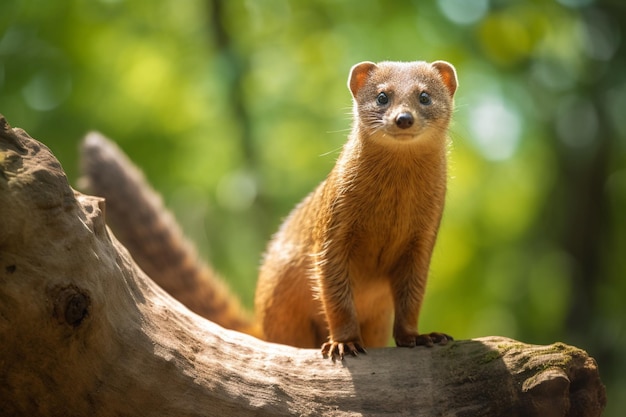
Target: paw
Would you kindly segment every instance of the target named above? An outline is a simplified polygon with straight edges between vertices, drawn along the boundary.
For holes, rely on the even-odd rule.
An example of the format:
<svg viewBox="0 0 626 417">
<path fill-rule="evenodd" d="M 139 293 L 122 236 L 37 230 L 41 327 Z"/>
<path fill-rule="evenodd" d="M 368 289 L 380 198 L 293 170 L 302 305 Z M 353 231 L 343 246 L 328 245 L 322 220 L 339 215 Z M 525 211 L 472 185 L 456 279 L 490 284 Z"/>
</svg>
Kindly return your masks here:
<svg viewBox="0 0 626 417">
<path fill-rule="evenodd" d="M 323 344 L 321 349 L 323 357 L 330 357 L 333 361 L 337 359 L 343 360 L 345 353 L 353 355 L 351 356 L 356 356 L 360 353 L 367 353 L 361 342 L 357 341 L 353 342 L 342 342 L 330 341 Z"/>
<path fill-rule="evenodd" d="M 444 333 L 434 332 L 433 333 L 423 334 L 406 335 L 402 336 L 396 336 L 395 340 L 397 346 L 404 347 L 410 347 L 421 346 L 432 347 L 436 344 L 442 345 L 446 345 L 450 341 L 454 341 L 453 337 Z"/>
</svg>

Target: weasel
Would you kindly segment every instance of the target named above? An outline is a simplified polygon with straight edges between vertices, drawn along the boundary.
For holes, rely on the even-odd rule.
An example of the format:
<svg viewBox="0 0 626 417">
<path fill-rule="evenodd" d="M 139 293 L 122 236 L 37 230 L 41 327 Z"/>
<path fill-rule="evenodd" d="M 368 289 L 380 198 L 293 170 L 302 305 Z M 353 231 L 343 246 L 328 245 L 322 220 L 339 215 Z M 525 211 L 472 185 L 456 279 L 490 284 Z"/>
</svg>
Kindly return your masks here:
<svg viewBox="0 0 626 417">
<path fill-rule="evenodd" d="M 430 261 L 443 209 L 446 187 L 447 130 L 453 109 L 453 97 L 458 85 L 455 70 L 449 63 L 437 61 L 432 63 L 364 62 L 352 67 L 348 83 L 354 102 L 354 121 L 351 133 L 335 166 L 326 179 L 294 209 L 268 246 L 260 272 L 255 299 L 256 317 L 251 318 L 213 270 L 199 259 L 156 193 L 149 186 L 142 175 L 116 146 L 100 137 L 89 135 L 83 145 L 83 181 L 93 192 L 106 198 L 108 222 L 142 268 L 160 285 L 196 312 L 225 327 L 248 333 L 266 340 L 301 347 L 322 347 L 322 354 L 334 358 L 365 351 L 365 347 L 386 346 L 392 334 L 398 346 L 442 344 L 453 338 L 443 333 L 420 334 L 416 328 L 424 293 Z"/>
<path fill-rule="evenodd" d="M 256 314 L 266 340 L 301 347 L 322 346 L 322 353 L 333 358 L 365 351 L 365 347 L 385 346 L 392 334 L 397 346 L 445 344 L 451 337 L 443 333 L 420 334 L 416 328 L 426 285 L 429 265 L 443 210 L 447 181 L 446 160 L 448 143 L 447 132 L 453 109 L 453 97 L 458 85 L 454 67 L 445 61 L 421 62 L 362 62 L 352 67 L 348 82 L 354 104 L 354 120 L 352 130 L 336 164 L 326 179 L 293 210 L 269 244 L 260 272 L 255 299 Z"/>
</svg>

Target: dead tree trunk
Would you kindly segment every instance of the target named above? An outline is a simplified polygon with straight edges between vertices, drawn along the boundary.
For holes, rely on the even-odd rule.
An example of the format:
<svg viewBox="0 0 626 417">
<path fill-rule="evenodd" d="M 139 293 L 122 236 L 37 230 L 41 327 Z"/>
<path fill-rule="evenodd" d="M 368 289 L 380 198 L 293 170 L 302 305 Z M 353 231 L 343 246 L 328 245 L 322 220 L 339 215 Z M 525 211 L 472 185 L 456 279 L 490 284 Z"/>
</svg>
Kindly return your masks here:
<svg viewBox="0 0 626 417">
<path fill-rule="evenodd" d="M 485 416 L 599 416 L 605 404 L 605 392 L 594 361 L 582 350 L 559 343 L 548 346 L 534 346 L 499 337 L 454 342 L 444 347 L 407 349 L 395 348 L 372 350 L 368 354 L 336 363 L 323 359 L 317 350 L 303 350 L 264 342 L 218 326 L 194 314 L 163 291 L 136 266 L 128 254 L 105 227 L 104 200 L 73 192 L 58 161 L 45 146 L 29 137 L 23 130 L 13 129 L 0 118 L 0 414 L 31 416 L 209 416 L 352 415 Z"/>
</svg>

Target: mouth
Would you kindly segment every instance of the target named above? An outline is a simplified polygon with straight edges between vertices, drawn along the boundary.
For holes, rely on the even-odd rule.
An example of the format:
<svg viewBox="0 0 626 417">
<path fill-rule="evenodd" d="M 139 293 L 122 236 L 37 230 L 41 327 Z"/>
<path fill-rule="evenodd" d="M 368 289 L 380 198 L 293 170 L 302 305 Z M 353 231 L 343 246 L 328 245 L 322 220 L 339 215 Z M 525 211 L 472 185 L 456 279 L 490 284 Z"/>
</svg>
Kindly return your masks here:
<svg viewBox="0 0 626 417">
<path fill-rule="evenodd" d="M 407 142 L 411 141 L 415 139 L 419 136 L 419 132 L 387 132 L 386 136 L 394 140 L 401 142 Z"/>
<path fill-rule="evenodd" d="M 386 136 L 394 139 L 398 141 L 406 142 L 417 138 L 423 133 L 423 129 L 418 125 L 414 125 L 411 127 L 406 129 L 402 129 L 398 128 L 394 124 L 394 126 L 387 127 L 384 131 Z"/>
<path fill-rule="evenodd" d="M 376 136 L 381 143 L 412 143 L 420 139 L 420 138 L 425 132 L 421 129 L 416 128 L 406 129 L 395 129 L 383 129 L 377 132 Z"/>
<path fill-rule="evenodd" d="M 411 139 L 417 136 L 417 134 L 415 133 L 393 133 L 389 135 L 397 139 L 406 140 Z"/>
</svg>

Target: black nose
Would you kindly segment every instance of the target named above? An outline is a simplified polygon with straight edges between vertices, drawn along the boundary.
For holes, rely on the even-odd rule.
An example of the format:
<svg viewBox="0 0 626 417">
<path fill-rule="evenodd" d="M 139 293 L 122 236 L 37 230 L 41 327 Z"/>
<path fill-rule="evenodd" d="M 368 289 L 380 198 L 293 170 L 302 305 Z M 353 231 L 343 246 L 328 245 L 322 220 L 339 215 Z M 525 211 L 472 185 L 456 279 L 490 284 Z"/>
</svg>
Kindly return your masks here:
<svg viewBox="0 0 626 417">
<path fill-rule="evenodd" d="M 395 120 L 396 125 L 400 128 L 402 129 L 406 129 L 412 126 L 414 122 L 414 119 L 411 113 L 405 112 L 398 114 Z"/>
</svg>

